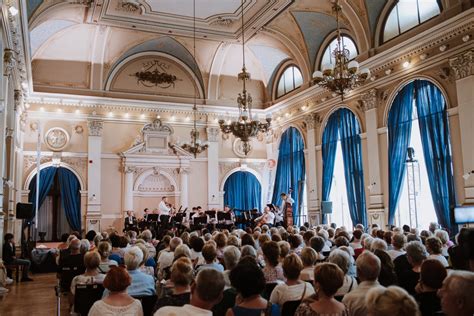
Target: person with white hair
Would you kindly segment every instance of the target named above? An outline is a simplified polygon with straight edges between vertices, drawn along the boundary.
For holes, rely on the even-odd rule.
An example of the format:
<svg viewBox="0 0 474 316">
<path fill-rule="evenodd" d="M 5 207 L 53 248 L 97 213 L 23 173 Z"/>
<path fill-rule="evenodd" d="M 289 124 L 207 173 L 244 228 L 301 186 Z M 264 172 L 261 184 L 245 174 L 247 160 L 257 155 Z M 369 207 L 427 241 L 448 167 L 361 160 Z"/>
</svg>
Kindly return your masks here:
<svg viewBox="0 0 474 316">
<path fill-rule="evenodd" d="M 83 254 L 87 253 L 90 249 L 91 245 L 89 241 L 90 240 L 84 239 L 82 239 L 81 242 L 80 246 L 80 250 L 81 254 Z"/>
<path fill-rule="evenodd" d="M 165 273 L 165 269 L 170 268 L 173 262 L 174 256 L 174 252 L 177 247 L 182 244 L 182 240 L 178 237 L 173 237 L 170 241 L 169 245 L 169 249 L 166 249 L 161 251 L 157 261 L 157 274 L 159 279 L 163 278 Z"/>
<path fill-rule="evenodd" d="M 406 242 L 406 236 L 400 233 L 397 233 L 392 236 L 392 243 L 393 249 L 387 251 L 388 254 L 391 258 L 393 262 L 397 257 L 398 257 L 405 254 L 406 253 L 403 249 Z"/>
<path fill-rule="evenodd" d="M 369 251 L 365 251 L 356 259 L 357 273 L 360 280 L 361 281 L 357 288 L 346 294 L 342 300 L 342 301 L 348 309 L 350 316 L 363 316 L 367 315 L 367 307 L 365 302 L 365 298 L 368 290 L 375 288 L 383 288 L 377 280 L 381 269 L 381 262 L 378 257 Z"/>
<path fill-rule="evenodd" d="M 378 249 L 379 250 L 387 251 L 388 249 L 387 242 L 386 244 L 385 240 L 379 238 L 375 238 L 370 245 L 370 250 L 373 252 Z"/>
<path fill-rule="evenodd" d="M 386 288 L 380 287 L 369 290 L 365 301 L 366 303 L 368 315 L 380 315 L 403 316 L 408 315 L 413 316 L 417 316 L 421 315 L 417 303 L 414 298 L 410 295 L 404 289 L 397 286 L 390 286 Z"/>
<path fill-rule="evenodd" d="M 145 245 L 148 251 L 148 254 L 149 258 L 155 258 L 156 254 L 156 249 L 152 242 L 153 238 L 152 234 L 150 230 L 146 229 L 141 234 L 141 238 L 145 241 Z"/>
<path fill-rule="evenodd" d="M 224 264 L 225 265 L 224 276 L 226 284 L 226 288 L 230 288 L 231 287 L 230 278 L 229 280 L 230 271 L 237 265 L 239 261 L 241 256 L 241 252 L 240 251 L 237 247 L 233 246 L 227 246 L 224 250 L 223 254 Z"/>
<path fill-rule="evenodd" d="M 421 242 L 417 241 L 411 241 L 405 246 L 406 255 L 398 257 L 394 262 L 396 272 L 399 285 L 412 295 L 416 294 L 415 288 L 420 277 L 421 266 L 423 262 L 427 257 L 427 252 L 425 246 Z"/>
<path fill-rule="evenodd" d="M 143 253 L 141 249 L 136 246 L 131 246 L 125 253 L 124 260 L 127 270 L 130 275 L 132 279 L 131 285 L 127 289 L 128 294 L 132 296 L 147 296 L 156 294 L 154 278 L 153 277 L 142 272 L 138 269 L 143 260 Z"/>
<path fill-rule="evenodd" d="M 453 245 L 452 242 L 450 246 L 450 241 L 448 232 L 444 230 L 436 230 L 434 234 L 437 238 L 439 238 L 442 244 L 442 250 L 441 252 L 444 257 L 448 257 L 449 255 L 448 251 L 449 247 Z"/>
<path fill-rule="evenodd" d="M 355 277 L 348 274 L 351 264 L 350 255 L 345 251 L 338 249 L 334 249 L 330 254 L 328 258 L 328 262 L 336 264 L 344 273 L 344 282 L 342 286 L 338 289 L 334 296 L 337 297 L 342 297 L 346 294 L 354 289 L 358 287 L 358 283 Z"/>
<path fill-rule="evenodd" d="M 441 307 L 446 316 L 468 316 L 474 315 L 474 301 L 472 298 L 474 291 L 474 272 L 464 271 L 453 271 L 444 279 L 442 288 L 438 290 L 438 295 L 441 299 Z"/>
</svg>

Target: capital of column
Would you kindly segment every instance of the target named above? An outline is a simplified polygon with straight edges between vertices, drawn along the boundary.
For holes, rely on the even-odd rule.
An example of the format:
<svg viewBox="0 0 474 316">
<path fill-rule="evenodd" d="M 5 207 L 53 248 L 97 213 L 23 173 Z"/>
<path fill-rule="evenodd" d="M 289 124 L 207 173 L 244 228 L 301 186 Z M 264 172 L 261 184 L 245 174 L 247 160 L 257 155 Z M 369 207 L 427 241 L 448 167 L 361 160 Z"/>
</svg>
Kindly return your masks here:
<svg viewBox="0 0 474 316">
<path fill-rule="evenodd" d="M 89 136 L 102 136 L 103 126 L 103 121 L 101 120 L 89 120 L 88 123 Z"/>
<path fill-rule="evenodd" d="M 369 111 L 369 110 L 377 108 L 378 104 L 378 102 L 377 89 L 374 88 L 365 93 L 361 96 L 362 107 L 364 111 Z"/>
<path fill-rule="evenodd" d="M 23 94 L 21 90 L 14 89 L 14 110 L 17 111 L 21 109 L 23 98 Z"/>
<path fill-rule="evenodd" d="M 182 168 L 178 168 L 177 170 L 180 175 L 186 175 L 190 174 L 190 168 L 186 168 L 180 167 Z"/>
<path fill-rule="evenodd" d="M 471 50 L 464 52 L 457 56 L 453 58 L 449 59 L 449 64 L 454 73 L 456 80 L 462 79 L 469 76 L 474 75 L 474 50 Z"/>
<path fill-rule="evenodd" d="M 208 141 L 213 142 L 218 142 L 218 137 L 220 132 L 219 128 L 215 127 L 209 127 L 206 129 Z"/>
<path fill-rule="evenodd" d="M 137 168 L 134 166 L 124 166 L 123 168 L 123 172 L 126 174 L 135 173 L 137 172 Z"/>
<path fill-rule="evenodd" d="M 5 76 L 9 76 L 12 72 L 15 66 L 16 62 L 15 54 L 14 50 L 6 48 L 5 50 L 4 48 L 4 54 L 3 58 L 4 66 L 4 74 Z"/>
<path fill-rule="evenodd" d="M 312 114 L 309 114 L 304 117 L 304 121 L 306 125 L 307 130 L 308 130 L 316 129 L 322 123 L 322 119 L 319 114 L 315 113 L 310 113 Z"/>
</svg>

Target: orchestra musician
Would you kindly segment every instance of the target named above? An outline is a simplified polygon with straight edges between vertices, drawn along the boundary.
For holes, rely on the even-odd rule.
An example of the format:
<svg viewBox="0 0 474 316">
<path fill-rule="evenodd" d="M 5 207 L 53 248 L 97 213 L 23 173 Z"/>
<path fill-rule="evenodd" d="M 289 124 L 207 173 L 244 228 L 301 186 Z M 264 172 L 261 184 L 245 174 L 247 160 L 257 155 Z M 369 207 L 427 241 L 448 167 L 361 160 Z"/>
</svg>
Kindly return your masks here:
<svg viewBox="0 0 474 316">
<path fill-rule="evenodd" d="M 266 206 L 264 209 L 264 213 L 260 216 L 255 219 L 255 221 L 257 224 L 257 226 L 267 225 L 270 227 L 274 224 L 275 218 L 275 214 L 271 211 L 270 207 Z"/>
<path fill-rule="evenodd" d="M 193 223 L 194 229 L 200 229 L 206 226 L 209 222 L 209 217 L 202 208 L 203 207 L 198 206 L 196 209 L 197 212 L 192 216 Z"/>
<path fill-rule="evenodd" d="M 161 218 L 161 215 L 170 215 L 172 210 L 171 204 L 169 204 L 166 196 L 164 196 L 163 198 L 162 196 L 162 201 L 159 203 L 158 210 Z"/>
<path fill-rule="evenodd" d="M 126 213 L 127 215 L 125 219 L 124 226 L 124 231 L 130 231 L 130 230 L 138 232 L 137 221 L 136 217 L 133 215 L 133 211 L 129 210 Z"/>
<path fill-rule="evenodd" d="M 235 223 L 235 215 L 229 205 L 226 205 L 222 211 L 219 211 L 219 213 L 230 214 L 230 219 L 227 215 L 225 220 L 219 220 L 218 222 L 222 227 L 229 228 Z M 218 217 L 219 219 L 219 215 L 217 215 Z"/>
<path fill-rule="evenodd" d="M 284 222 L 284 226 L 287 227 L 292 226 L 294 222 L 293 219 L 293 205 L 294 201 L 291 197 L 291 194 L 292 190 L 290 189 L 288 194 L 284 193 L 281 193 L 282 204 L 280 209 L 283 211 Z"/>
</svg>

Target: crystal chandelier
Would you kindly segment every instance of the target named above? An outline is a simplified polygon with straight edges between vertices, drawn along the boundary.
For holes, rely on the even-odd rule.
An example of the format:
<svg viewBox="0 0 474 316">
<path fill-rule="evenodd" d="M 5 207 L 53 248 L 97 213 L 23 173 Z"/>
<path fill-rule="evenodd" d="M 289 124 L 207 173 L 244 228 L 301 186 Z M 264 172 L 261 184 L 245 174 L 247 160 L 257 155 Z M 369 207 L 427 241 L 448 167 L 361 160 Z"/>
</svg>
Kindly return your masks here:
<svg viewBox="0 0 474 316">
<path fill-rule="evenodd" d="M 344 45 L 339 24 L 339 14 L 341 11 L 341 7 L 338 3 L 338 0 L 333 0 L 333 5 L 332 9 L 335 13 L 336 17 L 337 35 L 337 45 L 332 54 L 334 57 L 335 62 L 334 67 L 331 65 L 324 65 L 322 71 L 315 71 L 313 74 L 313 79 L 315 83 L 324 88 L 339 95 L 344 99 L 344 94 L 365 82 L 370 76 L 370 71 L 366 68 L 359 70 L 359 65 L 357 61 L 349 61 L 350 52 Z"/>
<path fill-rule="evenodd" d="M 197 106 L 196 97 L 197 89 L 195 89 L 194 94 L 193 117 L 193 128 L 190 133 L 191 139 L 190 143 L 185 143 L 180 145 L 181 148 L 192 154 L 196 158 L 198 154 L 202 153 L 204 151 L 208 148 L 208 144 L 203 144 L 199 137 L 199 132 L 197 128 L 197 111 L 198 113 Z M 197 63 L 196 60 L 196 15 L 195 0 L 193 2 L 193 17 L 194 15 L 193 24 L 193 52 L 195 73 L 197 73 L 196 68 Z"/>
<path fill-rule="evenodd" d="M 242 19 L 242 49 L 243 63 L 242 72 L 238 74 L 238 80 L 243 82 L 243 91 L 238 96 L 237 101 L 239 112 L 239 118 L 235 121 L 231 121 L 227 125 L 223 118 L 219 120 L 219 124 L 221 131 L 225 134 L 229 134 L 231 133 L 242 141 L 242 150 L 246 156 L 251 151 L 250 139 L 257 136 L 260 131 L 264 133 L 269 131 L 271 123 L 271 117 L 267 115 L 266 122 L 261 122 L 252 118 L 252 98 L 246 89 L 246 81 L 250 79 L 250 73 L 247 72 L 245 64 L 245 48 L 244 25 L 244 21 L 243 0 L 241 1 Z"/>
</svg>

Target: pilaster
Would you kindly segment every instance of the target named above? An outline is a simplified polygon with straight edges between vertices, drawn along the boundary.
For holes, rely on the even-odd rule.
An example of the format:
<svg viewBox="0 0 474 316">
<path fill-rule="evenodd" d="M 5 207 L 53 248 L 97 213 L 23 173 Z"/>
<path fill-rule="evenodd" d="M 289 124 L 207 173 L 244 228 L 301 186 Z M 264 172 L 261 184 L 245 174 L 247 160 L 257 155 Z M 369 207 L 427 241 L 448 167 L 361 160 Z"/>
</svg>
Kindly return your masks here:
<svg viewBox="0 0 474 316">
<path fill-rule="evenodd" d="M 188 168 L 181 168 L 179 169 L 180 183 L 180 192 L 181 190 L 180 197 L 180 205 L 184 208 L 189 207 L 189 192 L 188 187 L 189 183 L 188 179 L 190 171 L 190 169 Z"/>
<path fill-rule="evenodd" d="M 86 226 L 88 230 L 91 227 L 96 227 L 100 224 L 101 212 L 101 155 L 102 141 L 103 121 L 92 119 L 88 121 L 88 167 L 87 171 L 88 175 L 87 192 L 87 199 Z"/>
<path fill-rule="evenodd" d="M 206 129 L 207 133 L 208 140 L 209 146 L 207 150 L 208 154 L 208 209 L 217 208 L 221 208 L 222 206 L 218 197 L 220 196 L 219 185 L 219 142 L 218 137 L 220 133 L 219 128 L 215 127 L 210 127 Z"/>
<path fill-rule="evenodd" d="M 307 203 L 308 207 L 308 218 L 311 222 L 311 224 L 315 224 L 315 219 L 320 217 L 320 202 L 318 196 L 317 173 L 316 148 L 316 129 L 320 123 L 320 118 L 318 114 L 310 114 L 305 116 L 304 120 L 306 124 L 307 134 L 307 164 L 306 162 L 307 170 L 306 174 L 307 188 L 307 195 L 308 199 Z"/>
</svg>

